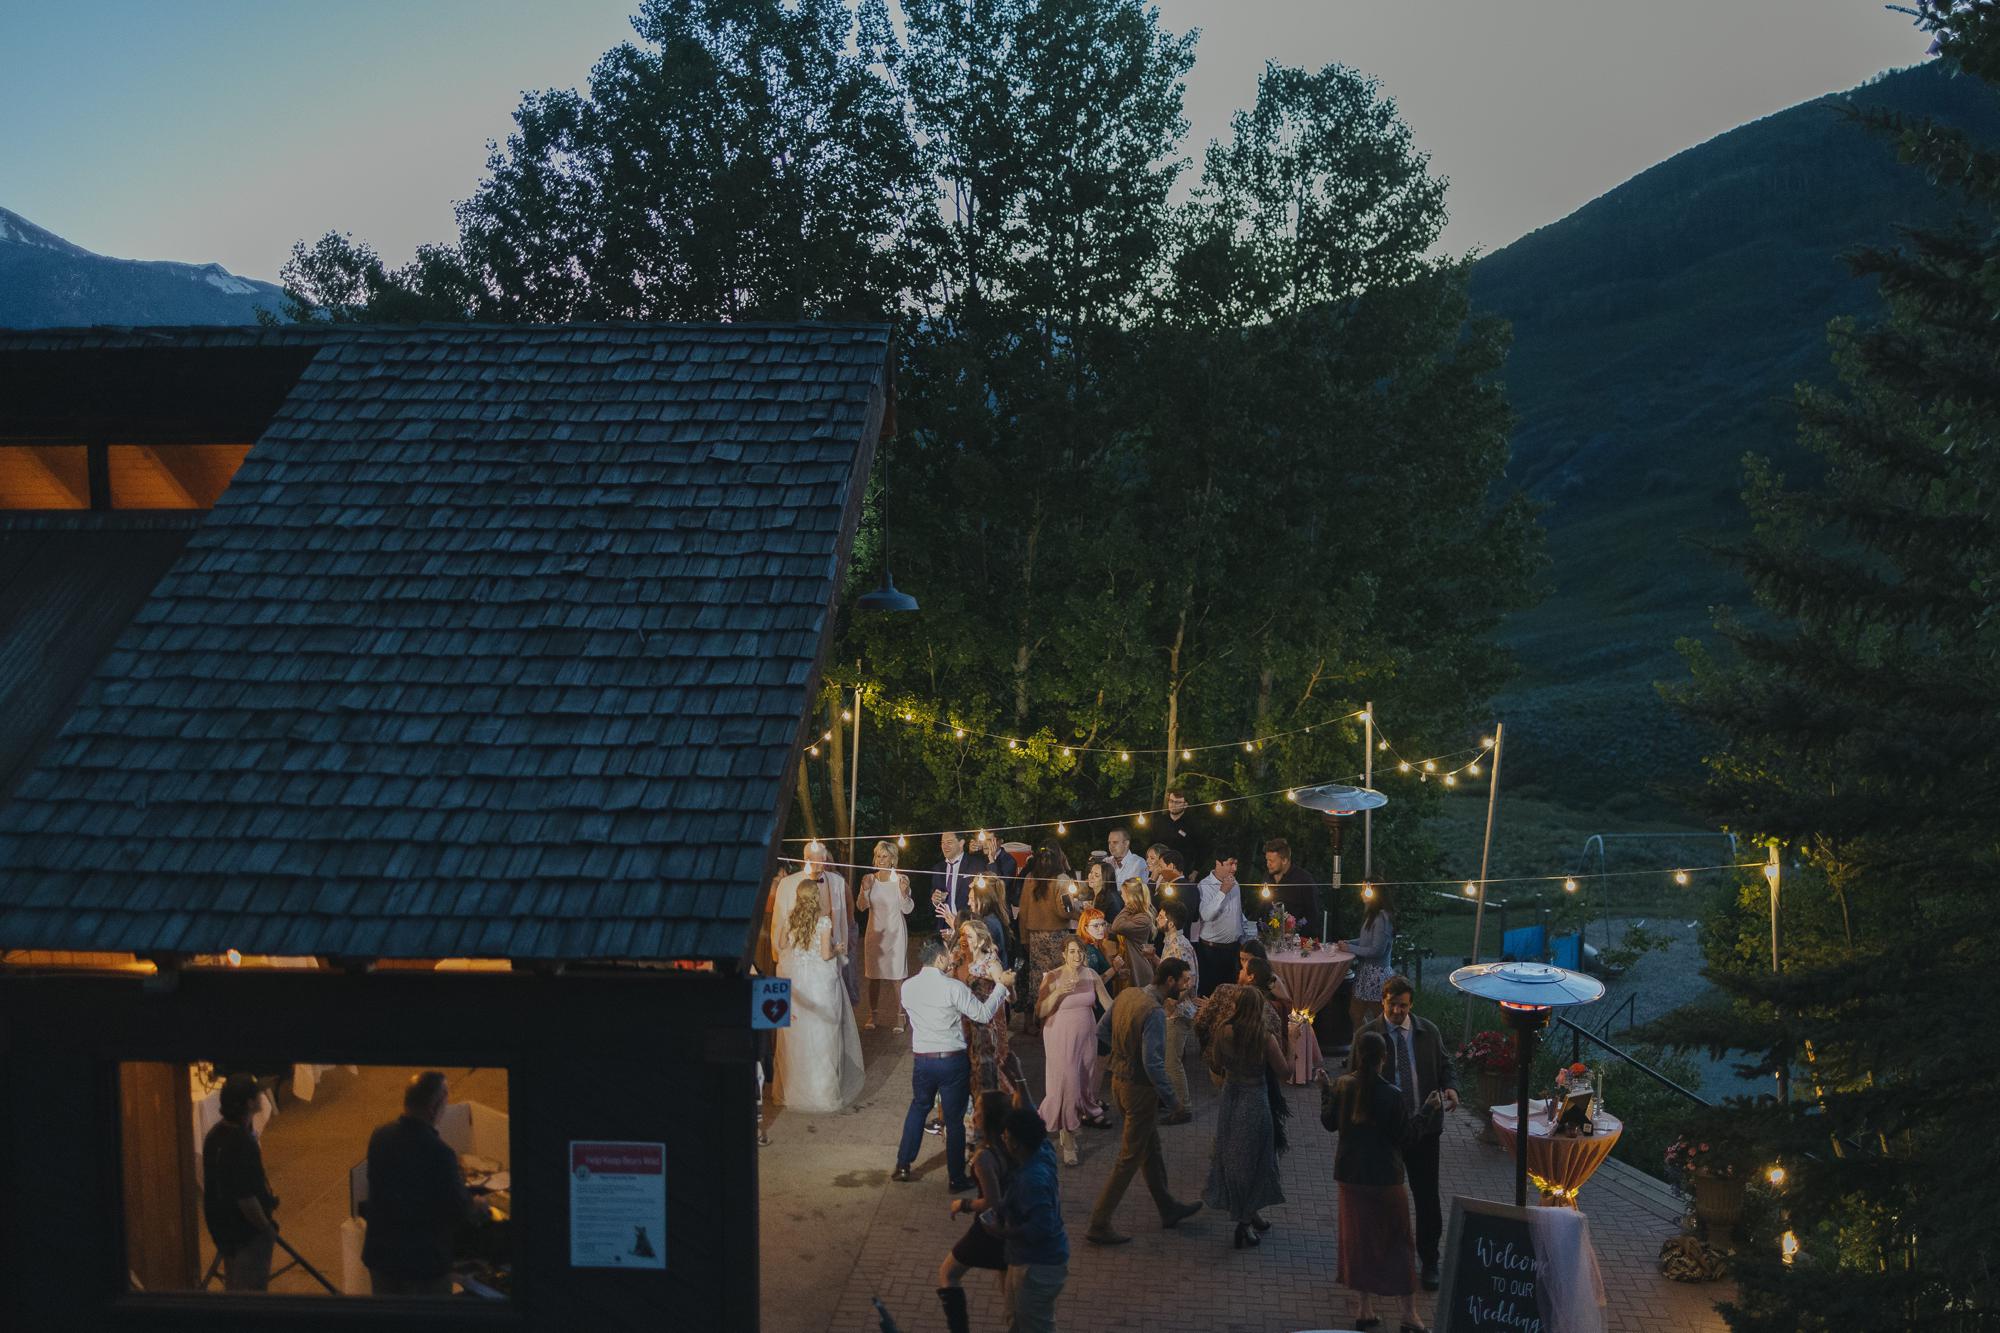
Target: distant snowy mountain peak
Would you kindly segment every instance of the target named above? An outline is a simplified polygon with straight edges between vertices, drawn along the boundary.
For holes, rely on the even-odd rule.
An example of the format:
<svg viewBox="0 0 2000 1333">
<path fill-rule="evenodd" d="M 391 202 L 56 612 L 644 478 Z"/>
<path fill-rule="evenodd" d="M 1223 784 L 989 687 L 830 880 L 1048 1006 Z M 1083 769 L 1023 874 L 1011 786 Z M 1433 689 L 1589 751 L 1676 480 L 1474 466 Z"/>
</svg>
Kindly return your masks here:
<svg viewBox="0 0 2000 1333">
<path fill-rule="evenodd" d="M 10 210 L 0 207 L 0 243 L 35 247 L 82 257 L 96 257 L 90 252 L 32 223 Z"/>
<path fill-rule="evenodd" d="M 236 276 L 220 265 L 122 259 L 92 253 L 0 207 L 0 327 L 28 328 L 100 325 L 253 325 L 261 312 L 277 313 L 283 309 L 283 291 L 275 285 Z"/>
</svg>

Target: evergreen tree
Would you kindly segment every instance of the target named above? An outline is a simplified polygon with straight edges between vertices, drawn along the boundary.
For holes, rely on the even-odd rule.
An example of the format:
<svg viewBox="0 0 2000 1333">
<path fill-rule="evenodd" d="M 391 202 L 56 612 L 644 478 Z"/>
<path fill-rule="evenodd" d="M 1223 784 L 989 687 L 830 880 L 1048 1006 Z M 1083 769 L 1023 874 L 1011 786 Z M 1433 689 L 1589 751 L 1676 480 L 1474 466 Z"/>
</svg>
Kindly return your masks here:
<svg viewBox="0 0 2000 1333">
<path fill-rule="evenodd" d="M 1877 280 L 1888 314 L 1873 328 L 1841 323 L 1830 332 L 1841 389 L 1800 392 L 1801 434 L 1822 467 L 1818 479 L 1797 485 L 1753 460 L 1747 496 L 1755 534 L 1733 551 L 1763 614 L 1721 624 L 1734 656 L 1723 661 L 1691 648 L 1695 680 L 1676 697 L 1726 739 L 1710 761 L 1706 808 L 1739 831 L 1790 849 L 1779 906 L 1771 908 L 1761 877 L 1744 886 L 1708 923 L 1707 961 L 1729 1004 L 1674 1028 L 1680 1041 L 1754 1052 L 1762 1073 L 1790 1070 L 1791 1101 L 1737 1105 L 1710 1129 L 1751 1135 L 1787 1172 L 1766 1226 L 1736 1267 L 1741 1295 L 1726 1313 L 1741 1330 L 1970 1327 L 2000 1300 L 2000 1238 L 1988 1206 L 2000 1163 L 1991 1107 L 2000 1103 L 2000 1065 L 1985 1048 L 1995 1016 L 1993 901 L 2000 879 L 1993 810 L 2000 794 L 2000 517 L 1993 506 L 2000 491 L 2000 232 L 2000 157 L 1930 124 L 1868 114 L 1907 160 L 1958 191 L 1968 211 L 1959 226 L 1908 232 L 1900 248 L 1859 252 L 1855 270 Z M 2000 17 L 1985 3 L 1923 9 L 1945 59 L 1990 86 L 2000 80 Z M 1767 911 L 1778 910 L 1782 971 L 1772 975 Z M 1777 1239 L 1788 1228 L 1800 1242 L 1796 1260 L 1785 1262 Z"/>
</svg>

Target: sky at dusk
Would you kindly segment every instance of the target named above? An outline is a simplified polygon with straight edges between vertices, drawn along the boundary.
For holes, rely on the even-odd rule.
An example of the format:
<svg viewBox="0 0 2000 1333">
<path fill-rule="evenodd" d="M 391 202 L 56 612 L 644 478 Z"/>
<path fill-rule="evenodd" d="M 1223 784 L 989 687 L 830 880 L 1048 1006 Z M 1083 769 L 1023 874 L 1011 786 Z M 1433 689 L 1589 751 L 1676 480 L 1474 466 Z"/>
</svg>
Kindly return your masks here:
<svg viewBox="0 0 2000 1333">
<path fill-rule="evenodd" d="M 121 257 L 216 261 L 243 275 L 274 280 L 294 240 L 348 230 L 399 263 L 420 243 L 454 238 L 452 203 L 471 194 L 483 170 L 486 140 L 504 137 L 523 89 L 581 86 L 596 57 L 631 34 L 627 17 L 638 0 L 72 0 L 0 7 L 0 204 L 86 248 Z M 1254 97 L 1256 74 L 1269 59 L 1311 67 L 1340 62 L 1377 78 L 1450 186 L 1445 251 L 1491 250 L 1567 213 L 1654 163 L 1736 125 L 1921 59 L 1927 40 L 1877 0 L 1158 0 L 1169 30 L 1203 29 L 1187 91 L 1190 158 Z"/>
</svg>

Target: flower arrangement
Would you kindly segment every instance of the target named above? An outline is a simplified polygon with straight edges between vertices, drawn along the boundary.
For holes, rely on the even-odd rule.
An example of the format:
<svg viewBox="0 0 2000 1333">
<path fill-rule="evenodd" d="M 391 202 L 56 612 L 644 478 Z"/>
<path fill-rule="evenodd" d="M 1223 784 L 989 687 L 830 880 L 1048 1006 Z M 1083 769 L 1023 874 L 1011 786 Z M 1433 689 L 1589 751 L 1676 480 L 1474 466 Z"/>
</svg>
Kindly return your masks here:
<svg viewBox="0 0 2000 1333">
<path fill-rule="evenodd" d="M 1457 1057 L 1464 1064 L 1477 1071 L 1493 1074 L 1513 1073 L 1516 1067 L 1516 1053 L 1514 1041 L 1506 1034 L 1492 1029 L 1479 1033 L 1458 1048 Z"/>
<path fill-rule="evenodd" d="M 1728 1150 L 1728 1144 L 1717 1145 L 1709 1141 L 1696 1140 L 1680 1137 L 1664 1151 L 1664 1162 L 1668 1169 L 1686 1176 L 1701 1178 L 1734 1179 L 1738 1173 L 1738 1164 Z"/>
<path fill-rule="evenodd" d="M 1556 1072 L 1555 1081 L 1558 1088 L 1564 1091 L 1589 1089 L 1592 1085 L 1589 1070 L 1585 1064 L 1578 1062 L 1561 1068 Z"/>
</svg>

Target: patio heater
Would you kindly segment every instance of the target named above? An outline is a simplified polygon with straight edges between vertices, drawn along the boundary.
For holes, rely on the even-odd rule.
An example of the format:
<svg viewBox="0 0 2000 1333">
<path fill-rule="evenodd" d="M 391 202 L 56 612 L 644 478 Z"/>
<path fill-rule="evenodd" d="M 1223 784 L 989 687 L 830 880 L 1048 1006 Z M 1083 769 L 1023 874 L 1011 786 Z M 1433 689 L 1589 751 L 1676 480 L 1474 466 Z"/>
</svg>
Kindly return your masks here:
<svg viewBox="0 0 2000 1333">
<path fill-rule="evenodd" d="M 1292 796 L 1294 803 L 1319 812 L 1330 836 L 1332 856 L 1331 891 L 1337 895 L 1342 883 L 1342 858 L 1343 820 L 1355 814 L 1380 808 L 1387 804 L 1387 797 L 1382 793 L 1366 787 L 1356 787 L 1343 784 L 1326 784 L 1295 791 Z M 1325 935 L 1328 915 L 1323 911 L 1322 940 Z"/>
<path fill-rule="evenodd" d="M 1492 1000 L 1515 1033 L 1517 1042 L 1516 1207 L 1527 1207 L 1527 1148 L 1530 1130 L 1528 1107 L 1532 1063 L 1538 1034 L 1547 1025 L 1553 1010 L 1594 1002 L 1606 993 L 1603 983 L 1583 973 L 1539 963 L 1501 962 L 1466 966 L 1453 971 L 1449 978 L 1452 986 L 1471 996 Z"/>
</svg>

